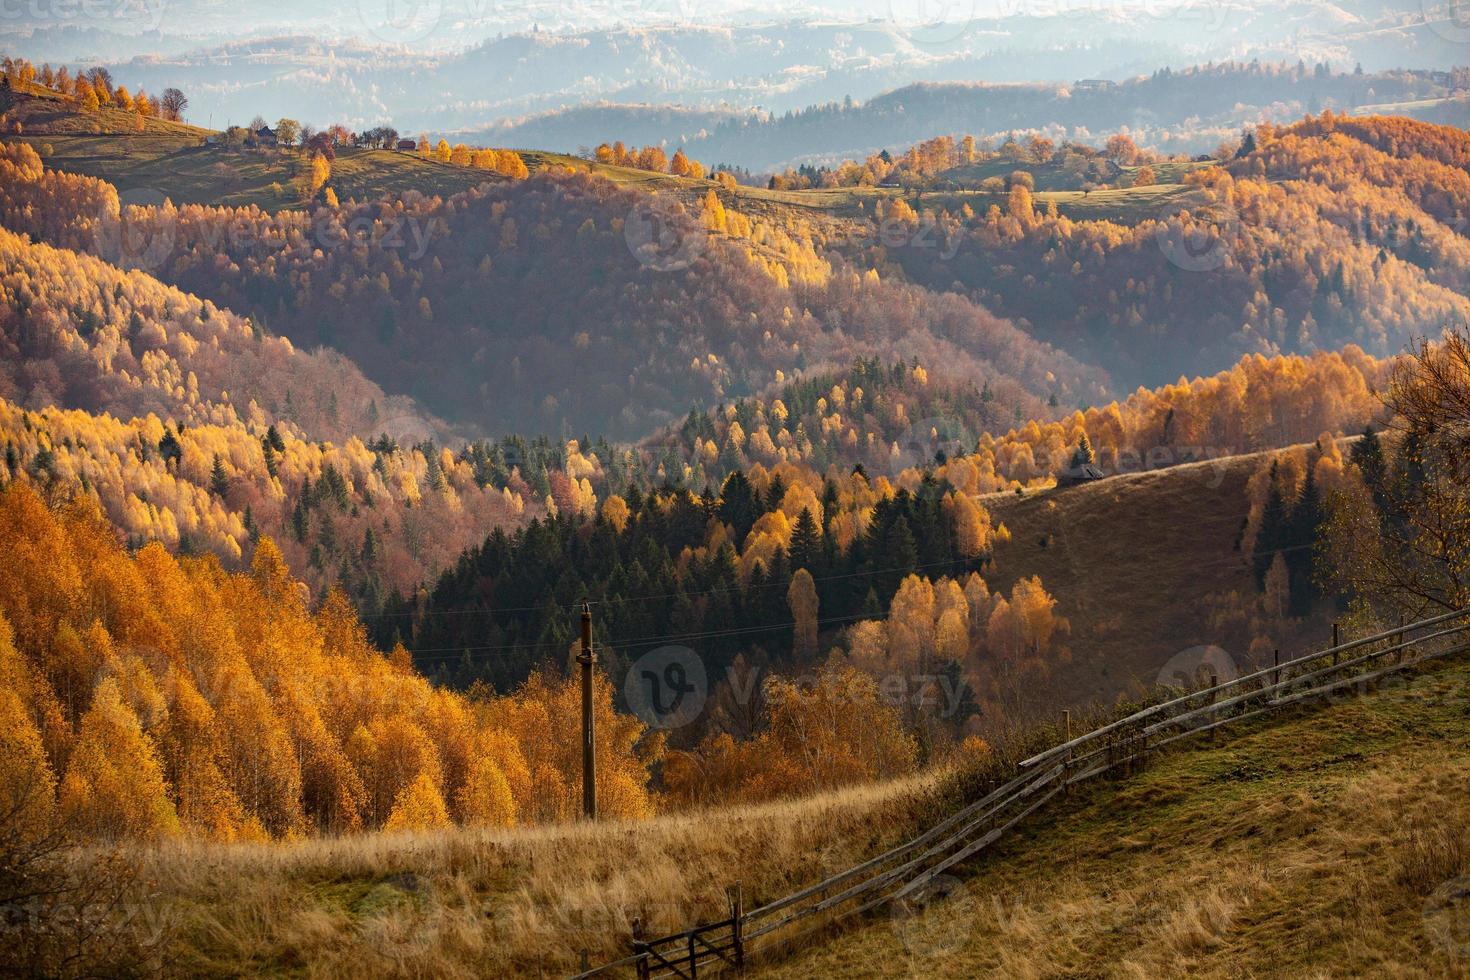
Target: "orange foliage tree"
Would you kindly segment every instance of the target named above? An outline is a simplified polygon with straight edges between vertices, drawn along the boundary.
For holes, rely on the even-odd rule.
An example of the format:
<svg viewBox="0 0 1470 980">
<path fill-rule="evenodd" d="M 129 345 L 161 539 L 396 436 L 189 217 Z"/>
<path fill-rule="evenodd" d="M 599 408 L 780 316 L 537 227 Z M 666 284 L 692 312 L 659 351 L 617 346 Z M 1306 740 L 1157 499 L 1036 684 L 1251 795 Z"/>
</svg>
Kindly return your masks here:
<svg viewBox="0 0 1470 980">
<path fill-rule="evenodd" d="M 275 838 L 376 828 L 423 830 L 457 822 L 494 826 L 571 817 L 580 769 L 578 683 L 544 672 L 512 695 L 469 698 L 432 687 L 402 661 L 375 651 L 340 592 L 312 610 L 269 537 L 259 540 L 249 573 L 228 573 L 214 557 L 176 558 L 155 543 L 132 555 L 117 545 L 112 529 L 85 498 L 53 510 L 24 480 L 0 490 L 0 547 L 20 563 L 0 584 L 0 736 L 7 750 L 0 762 L 0 793 L 22 801 L 29 819 L 45 820 L 54 808 L 63 826 L 84 837 L 153 839 L 182 833 L 225 840 Z M 648 778 L 662 745 L 636 719 L 615 711 L 609 681 L 598 678 L 598 708 L 601 806 L 610 817 L 648 816 L 656 809 Z"/>
</svg>

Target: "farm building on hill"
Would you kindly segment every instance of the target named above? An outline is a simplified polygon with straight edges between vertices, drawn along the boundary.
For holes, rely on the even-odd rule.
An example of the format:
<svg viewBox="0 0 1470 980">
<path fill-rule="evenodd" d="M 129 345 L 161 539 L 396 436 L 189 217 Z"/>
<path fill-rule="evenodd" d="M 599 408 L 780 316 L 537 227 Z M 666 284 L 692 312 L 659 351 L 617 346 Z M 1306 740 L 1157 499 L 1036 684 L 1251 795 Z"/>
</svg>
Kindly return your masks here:
<svg viewBox="0 0 1470 980">
<path fill-rule="evenodd" d="M 1058 488 L 1072 487 L 1104 479 L 1106 475 L 1095 463 L 1095 454 L 1086 435 L 1083 435 L 1071 458 L 1070 465 L 1056 475 L 1056 484 Z"/>
<path fill-rule="evenodd" d="M 1063 488 L 1075 486 L 1104 479 L 1106 475 L 1093 463 L 1084 463 L 1071 466 L 1057 475 L 1056 484 L 1058 488 Z"/>
</svg>

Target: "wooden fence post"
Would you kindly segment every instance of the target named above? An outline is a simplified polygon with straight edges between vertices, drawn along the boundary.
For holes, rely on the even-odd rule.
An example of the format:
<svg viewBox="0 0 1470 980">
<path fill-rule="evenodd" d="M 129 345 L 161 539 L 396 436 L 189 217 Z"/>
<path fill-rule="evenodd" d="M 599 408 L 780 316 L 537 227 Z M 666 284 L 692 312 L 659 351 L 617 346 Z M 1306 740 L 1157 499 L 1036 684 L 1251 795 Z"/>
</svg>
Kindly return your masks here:
<svg viewBox="0 0 1470 980">
<path fill-rule="evenodd" d="M 1069 747 L 1066 753 L 1062 777 L 1062 795 L 1065 797 L 1070 795 L 1070 788 L 1067 777 L 1068 772 L 1072 758 L 1072 751 Z M 1064 709 L 1065 741 L 1070 742 L 1072 738 L 1071 716 L 1070 709 Z"/>
<path fill-rule="evenodd" d="M 1273 650 L 1273 664 L 1272 687 L 1280 684 L 1280 653 L 1279 648 Z"/>
<path fill-rule="evenodd" d="M 1333 649 L 1332 662 L 1333 666 L 1337 666 L 1339 662 L 1339 654 L 1336 649 L 1339 645 L 1339 624 L 1335 621 L 1332 625 L 1332 645 Z"/>
<path fill-rule="evenodd" d="M 1209 676 L 1210 692 L 1210 704 L 1213 705 L 1218 701 L 1219 693 L 1217 689 L 1218 685 L 1218 675 L 1214 667 L 1211 667 Z M 1209 740 L 1212 745 L 1216 743 L 1219 729 L 1216 727 L 1210 729 L 1209 736 Z M 1211 725 L 1218 720 L 1214 715 L 1209 715 Z"/>
<path fill-rule="evenodd" d="M 633 918 L 632 925 L 633 949 L 635 954 L 643 954 L 636 963 L 636 970 L 639 980 L 649 980 L 650 970 L 648 959 L 643 941 L 643 927 L 641 918 Z"/>
<path fill-rule="evenodd" d="M 744 965 L 743 926 L 743 900 L 742 885 L 737 881 L 729 891 L 732 927 L 733 958 L 737 970 L 743 971 Z"/>
</svg>

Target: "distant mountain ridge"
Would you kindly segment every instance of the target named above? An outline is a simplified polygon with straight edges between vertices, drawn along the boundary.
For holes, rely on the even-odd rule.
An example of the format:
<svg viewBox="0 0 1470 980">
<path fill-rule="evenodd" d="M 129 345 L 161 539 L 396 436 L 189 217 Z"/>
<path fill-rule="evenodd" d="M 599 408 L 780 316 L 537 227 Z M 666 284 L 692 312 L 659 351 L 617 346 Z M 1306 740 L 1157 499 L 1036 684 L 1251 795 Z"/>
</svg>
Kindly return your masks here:
<svg viewBox="0 0 1470 980">
<path fill-rule="evenodd" d="M 915 25 L 896 23 L 891 10 L 861 22 L 810 19 L 812 11 L 796 8 L 781 22 L 699 25 L 674 10 L 668 23 L 627 26 L 571 24 L 551 10 L 537 12 L 521 31 L 445 8 L 432 41 L 387 29 L 351 12 L 320 22 L 282 8 L 253 18 L 230 43 L 219 40 L 181 51 L 161 34 L 152 53 L 137 57 L 138 35 L 122 35 L 114 48 L 92 33 L 83 52 L 119 58 L 111 68 L 152 88 L 177 83 L 191 94 L 193 119 L 214 124 L 299 113 L 302 86 L 312 88 L 314 125 L 340 122 L 356 128 L 389 122 L 402 131 L 450 131 L 505 126 L 506 121 L 598 103 L 676 105 L 698 110 L 780 113 L 850 97 L 860 102 L 912 83 L 965 81 L 1070 83 L 1080 78 L 1128 79 L 1166 65 L 1176 69 L 1230 59 L 1331 64 L 1349 72 L 1359 62 L 1370 72 L 1400 65 L 1446 70 L 1467 60 L 1450 22 L 1416 4 L 1391 6 L 1295 0 L 1284 5 L 1185 4 L 1145 10 L 1066 10 L 969 18 L 951 23 Z M 35 59 L 77 56 L 33 36 L 14 45 Z M 553 148 L 569 150 L 610 136 L 590 131 Z M 697 128 L 668 131 L 666 140 L 693 135 Z M 172 6 L 166 29 L 184 21 Z M 214 7 L 196 28 L 220 19 Z M 276 24 L 281 36 L 256 36 Z"/>
<path fill-rule="evenodd" d="M 780 115 L 730 114 L 703 134 L 690 137 L 688 127 L 670 126 L 665 135 L 701 160 L 736 164 L 758 172 L 801 163 L 832 164 L 887 149 L 894 151 L 939 134 L 971 134 L 1001 140 L 1007 132 L 1040 130 L 1061 139 L 1094 140 L 1113 132 L 1130 131 L 1137 142 L 1170 153 L 1204 154 L 1258 121 L 1288 122 L 1324 108 L 1351 109 L 1361 105 L 1403 105 L 1403 113 L 1449 123 L 1456 109 L 1452 96 L 1461 90 L 1457 74 L 1426 71 L 1391 71 L 1374 74 L 1346 71 L 1326 74 L 1305 64 L 1297 66 L 1228 63 L 1177 70 L 1165 69 L 1129 81 L 1085 80 L 1067 83 L 919 82 L 879 94 L 863 103 L 848 101 L 814 105 Z M 473 133 L 472 137 L 516 145 L 532 144 L 571 151 L 578 140 L 656 128 L 658 118 L 671 115 L 669 107 L 634 108 L 585 106 Z"/>
</svg>

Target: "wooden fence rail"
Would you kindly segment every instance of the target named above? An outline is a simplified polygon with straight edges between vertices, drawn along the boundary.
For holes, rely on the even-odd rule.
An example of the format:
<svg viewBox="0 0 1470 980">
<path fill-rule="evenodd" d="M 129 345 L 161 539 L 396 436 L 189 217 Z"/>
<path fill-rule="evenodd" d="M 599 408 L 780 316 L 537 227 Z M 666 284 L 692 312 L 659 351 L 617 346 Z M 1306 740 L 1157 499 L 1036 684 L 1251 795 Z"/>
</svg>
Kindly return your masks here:
<svg viewBox="0 0 1470 980">
<path fill-rule="evenodd" d="M 1385 678 L 1435 659 L 1470 651 L 1470 609 L 1426 619 L 1301 656 L 1155 704 L 1019 762 L 1015 776 L 905 843 L 809 886 L 746 912 L 739 884 L 730 890 L 730 917 L 654 939 L 643 939 L 639 922 L 633 922 L 632 955 L 577 973 L 573 980 L 606 976 L 630 970 L 641 980 L 670 976 L 694 980 L 701 973 L 741 969 L 750 956 L 842 920 L 921 893 L 945 872 L 982 851 L 1071 786 L 1119 768 L 1131 768 L 1166 746 L 1304 702 L 1372 688 Z"/>
</svg>

